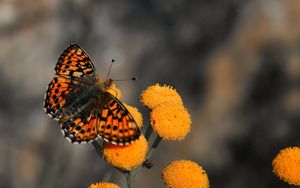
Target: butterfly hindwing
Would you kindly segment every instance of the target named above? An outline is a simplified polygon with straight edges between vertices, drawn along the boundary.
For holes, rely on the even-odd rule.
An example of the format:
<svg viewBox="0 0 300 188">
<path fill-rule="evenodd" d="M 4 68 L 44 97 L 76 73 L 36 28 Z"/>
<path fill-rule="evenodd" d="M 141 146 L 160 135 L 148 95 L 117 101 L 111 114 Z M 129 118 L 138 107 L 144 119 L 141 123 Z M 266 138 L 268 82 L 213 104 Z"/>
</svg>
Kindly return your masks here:
<svg viewBox="0 0 300 188">
<path fill-rule="evenodd" d="M 89 142 L 94 140 L 98 137 L 96 125 L 100 122 L 99 121 L 97 117 L 97 112 L 91 112 L 90 114 L 82 112 L 79 116 L 73 119 L 70 119 L 66 121 L 61 124 L 61 128 L 63 132 L 65 137 L 69 139 L 72 143 L 78 143 Z"/>
<path fill-rule="evenodd" d="M 120 101 L 109 93 L 105 92 L 101 98 L 102 102 L 100 113 L 99 115 L 100 119 L 100 123 L 98 126 L 98 132 L 99 136 L 103 138 L 105 141 L 110 142 L 117 145 L 127 145 L 138 139 L 141 133 L 140 130 L 131 114 L 128 111 Z"/>
<path fill-rule="evenodd" d="M 57 65 L 55 67 L 55 71 L 57 75 L 67 77 L 77 77 L 81 78 L 86 77 L 97 77 L 95 68 L 91 60 L 88 55 L 81 47 L 76 44 L 72 44 L 67 48 L 66 48 L 59 58 Z"/>
</svg>

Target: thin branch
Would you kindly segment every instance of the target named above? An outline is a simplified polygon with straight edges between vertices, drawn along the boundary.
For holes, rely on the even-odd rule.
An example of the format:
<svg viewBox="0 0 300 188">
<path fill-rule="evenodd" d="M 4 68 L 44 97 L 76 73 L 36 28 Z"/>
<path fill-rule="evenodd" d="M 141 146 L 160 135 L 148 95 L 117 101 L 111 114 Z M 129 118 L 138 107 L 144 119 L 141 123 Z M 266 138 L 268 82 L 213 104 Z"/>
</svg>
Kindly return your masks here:
<svg viewBox="0 0 300 188">
<path fill-rule="evenodd" d="M 156 135 L 156 137 L 150 148 L 146 158 L 147 159 L 149 160 L 154 152 L 158 146 L 162 139 L 163 138 L 158 135 Z"/>
<path fill-rule="evenodd" d="M 131 170 L 133 171 L 130 171 L 127 173 L 125 175 L 127 183 L 127 188 L 134 188 L 134 182 L 136 174 L 136 170 Z"/>
<path fill-rule="evenodd" d="M 151 123 L 147 124 L 146 130 L 145 133 L 145 137 L 147 141 L 148 141 L 151 136 L 153 132 L 153 129 L 151 125 L 149 124 Z"/>
</svg>

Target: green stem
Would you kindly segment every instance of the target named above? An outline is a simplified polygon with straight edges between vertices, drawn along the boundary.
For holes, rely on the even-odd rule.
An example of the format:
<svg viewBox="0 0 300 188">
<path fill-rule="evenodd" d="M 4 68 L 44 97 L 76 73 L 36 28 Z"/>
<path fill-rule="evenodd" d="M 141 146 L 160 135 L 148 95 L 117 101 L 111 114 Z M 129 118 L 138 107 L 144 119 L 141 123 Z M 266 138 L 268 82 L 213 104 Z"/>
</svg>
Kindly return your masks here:
<svg viewBox="0 0 300 188">
<path fill-rule="evenodd" d="M 136 173 L 136 171 L 134 170 L 130 170 L 132 171 L 127 172 L 125 176 L 126 176 L 127 186 L 129 188 L 134 188 L 134 181 Z"/>
<path fill-rule="evenodd" d="M 158 135 L 157 135 L 154 141 L 151 146 L 146 158 L 146 159 L 150 159 L 153 153 L 158 146 L 162 139 L 162 137 L 161 137 Z"/>
<path fill-rule="evenodd" d="M 137 171 L 138 170 L 143 166 L 140 166 L 130 171 L 124 172 L 122 173 L 125 174 L 126 179 L 127 183 L 127 187 L 130 188 L 134 188 L 134 181 Z M 154 141 L 151 146 L 149 151 L 146 157 L 146 160 L 150 158 L 154 152 L 155 150 L 158 146 L 162 139 L 159 135 L 157 135 Z"/>
<path fill-rule="evenodd" d="M 153 132 L 153 129 L 151 125 L 149 124 L 151 123 L 147 124 L 146 130 L 145 133 L 145 137 L 147 141 L 148 141 Z"/>
</svg>

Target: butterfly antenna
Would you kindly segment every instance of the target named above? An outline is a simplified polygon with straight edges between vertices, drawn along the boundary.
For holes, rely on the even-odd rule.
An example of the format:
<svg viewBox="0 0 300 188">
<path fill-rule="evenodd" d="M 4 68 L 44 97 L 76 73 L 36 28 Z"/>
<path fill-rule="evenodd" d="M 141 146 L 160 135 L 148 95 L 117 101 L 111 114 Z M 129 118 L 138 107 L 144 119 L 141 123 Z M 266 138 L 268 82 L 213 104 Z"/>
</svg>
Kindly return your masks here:
<svg viewBox="0 0 300 188">
<path fill-rule="evenodd" d="M 120 79 L 116 80 L 114 79 L 111 81 L 136 81 L 138 79 L 135 77 L 130 78 L 132 79 Z"/>
<path fill-rule="evenodd" d="M 112 68 L 112 66 L 115 61 L 116 60 L 112 59 L 109 70 L 107 76 L 106 80 L 108 83 L 110 73 Z"/>
</svg>

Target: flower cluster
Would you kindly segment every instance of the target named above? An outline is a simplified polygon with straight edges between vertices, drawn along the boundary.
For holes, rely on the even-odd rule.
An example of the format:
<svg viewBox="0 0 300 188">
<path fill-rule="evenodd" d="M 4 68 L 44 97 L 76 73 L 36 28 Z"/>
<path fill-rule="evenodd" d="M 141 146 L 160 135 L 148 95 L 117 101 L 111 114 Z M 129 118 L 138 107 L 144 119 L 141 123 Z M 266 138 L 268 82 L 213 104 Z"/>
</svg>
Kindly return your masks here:
<svg viewBox="0 0 300 188">
<path fill-rule="evenodd" d="M 300 148 L 298 147 L 291 147 L 281 150 L 274 159 L 272 163 L 273 169 L 274 174 L 284 181 L 292 185 L 296 185 L 300 186 Z"/>
<path fill-rule="evenodd" d="M 100 183 L 95 183 L 90 185 L 88 188 L 121 188 L 117 185 L 112 183 L 106 182 L 98 182 Z"/>
<path fill-rule="evenodd" d="M 197 163 L 187 160 L 178 160 L 180 161 L 176 161 L 172 162 L 162 170 L 162 178 L 166 186 L 172 188 L 203 188 L 208 188 L 209 186 L 209 182 L 208 177 L 205 171 Z"/>
<path fill-rule="evenodd" d="M 191 127 L 191 121 L 190 116 L 187 110 L 184 106 L 181 98 L 177 91 L 169 86 L 156 84 L 149 87 L 141 93 L 141 103 L 146 106 L 151 110 L 150 115 L 150 124 L 154 131 L 157 135 L 165 140 L 183 140 L 190 131 Z M 208 188 L 209 184 L 208 177 L 205 171 L 197 164 L 191 161 L 187 160 L 181 160 L 172 162 L 166 167 L 162 171 L 162 178 L 166 186 L 172 188 L 191 188 L 195 187 L 204 188 Z"/>
<path fill-rule="evenodd" d="M 150 122 L 153 129 L 159 136 L 167 140 L 183 140 L 189 132 L 191 128 L 191 121 L 190 116 L 187 110 L 183 105 L 182 100 L 180 96 L 176 91 L 176 90 L 169 86 L 161 86 L 158 84 L 149 87 L 144 91 L 142 92 L 141 97 L 141 103 L 148 107 L 152 110 L 150 114 Z"/>
<path fill-rule="evenodd" d="M 107 142 L 104 143 L 102 152 L 103 154 L 104 159 L 110 164 L 116 167 L 127 170 L 130 170 L 139 165 L 145 160 L 145 157 L 148 150 L 148 145 L 146 140 L 144 136 L 142 135 L 141 135 L 138 140 L 131 144 L 127 146 L 119 146 L 111 144 Z"/>
<path fill-rule="evenodd" d="M 136 172 L 142 164 L 150 158 L 154 150 L 159 144 L 162 139 L 167 140 L 183 140 L 191 130 L 191 119 L 187 110 L 184 106 L 181 97 L 176 90 L 169 86 L 156 84 L 143 91 L 140 98 L 142 104 L 150 109 L 150 121 L 145 127 L 145 136 L 142 134 L 135 142 L 125 146 L 118 146 L 105 142 L 101 147 L 97 147 L 99 143 L 94 143 L 96 150 L 101 157 L 108 163 L 123 173 L 126 177 L 128 188 L 132 187 Z M 194 188 L 192 187 L 209 188 L 209 183 L 206 172 L 197 163 L 187 160 L 181 160 L 172 162 L 162 170 L 162 179 L 167 187 L 178 188 Z M 135 120 L 137 124 L 137 126 L 141 128 L 143 124 L 143 117 L 137 108 L 128 105 L 123 103 L 123 104 Z M 89 188 L 114 188 L 118 187 L 117 185 L 110 183 L 103 182 L 91 185 Z M 114 85 L 107 91 L 119 99 L 121 96 L 121 91 Z M 149 149 L 148 146 L 149 138 L 154 131 L 156 137 L 151 145 L 149 142 Z"/>
<path fill-rule="evenodd" d="M 163 103 L 170 102 L 176 104 L 183 105 L 183 102 L 180 96 L 177 92 L 176 90 L 169 86 L 163 85 L 165 86 L 161 86 L 158 84 L 156 84 L 149 87 L 141 93 L 141 103 L 148 107 L 148 108 L 153 109 L 157 106 Z"/>
<path fill-rule="evenodd" d="M 141 103 L 150 109 L 150 119 L 149 124 L 146 128 L 145 136 L 142 134 L 136 142 L 126 146 L 118 146 L 105 142 L 101 149 L 102 158 L 117 169 L 126 174 L 128 188 L 132 186 L 136 171 L 141 164 L 149 158 L 162 139 L 167 140 L 184 140 L 191 128 L 191 119 L 189 113 L 185 107 L 182 99 L 175 89 L 170 86 L 155 84 L 143 91 L 140 97 Z M 209 181 L 208 176 L 204 169 L 196 163 L 189 160 L 179 160 L 172 162 L 162 169 L 162 179 L 166 187 L 173 188 L 209 188 Z M 292 185 L 300 186 L 300 147 L 291 147 L 283 149 L 279 152 L 272 162 L 273 172 L 277 176 L 282 180 Z M 137 108 L 124 104 L 126 108 L 135 120 L 140 129 L 143 124 L 143 117 Z M 100 182 L 89 186 L 89 188 L 118 188 L 119 186 L 115 184 L 106 182 Z M 121 92 L 114 84 L 108 91 L 118 99 L 122 96 Z M 152 134 L 152 130 L 156 134 L 156 138 L 153 143 L 148 145 L 149 138 Z"/>
</svg>

